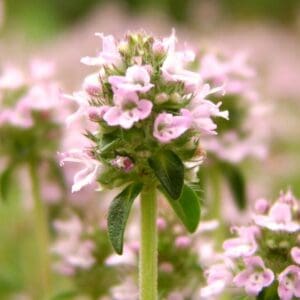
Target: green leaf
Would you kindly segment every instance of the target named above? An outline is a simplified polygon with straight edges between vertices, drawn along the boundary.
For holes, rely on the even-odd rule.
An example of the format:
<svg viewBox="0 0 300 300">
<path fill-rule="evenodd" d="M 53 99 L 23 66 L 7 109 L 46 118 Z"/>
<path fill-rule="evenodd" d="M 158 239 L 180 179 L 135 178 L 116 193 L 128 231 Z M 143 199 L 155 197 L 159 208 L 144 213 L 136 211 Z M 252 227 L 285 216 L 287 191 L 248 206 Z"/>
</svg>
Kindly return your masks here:
<svg viewBox="0 0 300 300">
<path fill-rule="evenodd" d="M 4 170 L 0 176 L 0 197 L 3 201 L 7 201 L 9 196 L 9 192 L 11 188 L 12 176 L 14 170 L 14 166 L 10 166 Z"/>
<path fill-rule="evenodd" d="M 157 153 L 148 159 L 148 163 L 153 170 L 157 178 L 167 193 L 171 198 L 175 200 L 179 198 L 182 192 L 183 185 L 184 179 L 184 166 L 180 158 L 173 152 L 169 150 L 162 150 Z"/>
<path fill-rule="evenodd" d="M 200 202 L 198 197 L 194 190 L 188 186 L 184 184 L 181 196 L 176 202 L 172 199 L 165 193 L 166 197 L 176 214 L 180 219 L 188 231 L 191 233 L 195 232 L 198 226 L 200 220 L 201 214 Z"/>
<path fill-rule="evenodd" d="M 125 188 L 122 192 L 115 197 L 110 206 L 108 214 L 108 231 L 109 237 L 113 247 L 118 254 L 122 254 L 123 249 L 123 245 L 124 233 L 127 221 L 130 211 L 132 205 L 134 200 L 139 194 L 142 190 L 143 184 L 139 183 L 133 183 Z"/>
<path fill-rule="evenodd" d="M 247 202 L 246 191 L 246 187 L 244 177 L 240 169 L 236 166 L 232 164 L 225 162 L 221 162 L 220 166 L 223 174 L 227 180 L 229 184 L 230 189 L 233 196 L 236 204 L 237 206 L 240 210 L 244 210 L 246 208 Z"/>
</svg>

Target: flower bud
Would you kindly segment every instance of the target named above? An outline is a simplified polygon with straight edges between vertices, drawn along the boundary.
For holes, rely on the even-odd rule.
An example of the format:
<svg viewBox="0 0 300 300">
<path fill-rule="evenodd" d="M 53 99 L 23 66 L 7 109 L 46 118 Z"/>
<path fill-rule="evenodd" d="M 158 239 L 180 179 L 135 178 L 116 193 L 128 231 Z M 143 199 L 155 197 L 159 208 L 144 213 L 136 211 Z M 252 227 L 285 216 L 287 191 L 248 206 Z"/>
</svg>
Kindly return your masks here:
<svg viewBox="0 0 300 300">
<path fill-rule="evenodd" d="M 168 262 L 164 262 L 162 263 L 161 263 L 159 267 L 160 271 L 161 271 L 165 273 L 172 273 L 174 269 L 174 268 L 172 264 Z"/>
<path fill-rule="evenodd" d="M 166 221 L 162 218 L 158 218 L 156 223 L 157 225 L 158 230 L 159 230 L 161 231 L 166 229 Z"/>
<path fill-rule="evenodd" d="M 180 249 L 184 249 L 188 248 L 191 244 L 191 239 L 187 236 L 180 236 L 176 238 L 175 243 L 176 247 Z"/>
<path fill-rule="evenodd" d="M 168 101 L 169 97 L 166 93 L 160 93 L 158 94 L 157 94 L 154 101 L 155 101 L 155 104 L 162 104 Z"/>
<path fill-rule="evenodd" d="M 267 213 L 268 210 L 270 205 L 269 206 L 269 202 L 266 199 L 262 198 L 258 199 L 255 203 L 255 207 L 254 208 L 256 212 L 260 214 L 264 214 Z"/>
<path fill-rule="evenodd" d="M 172 93 L 170 97 L 171 101 L 176 104 L 177 104 L 181 102 L 182 98 L 179 93 Z"/>
<path fill-rule="evenodd" d="M 118 49 L 120 53 L 124 55 L 128 54 L 129 50 L 129 46 L 127 41 L 121 41 L 119 44 L 119 45 Z"/>
<path fill-rule="evenodd" d="M 166 50 L 162 42 L 158 40 L 155 40 L 152 46 L 152 50 L 155 55 L 160 56 L 164 55 L 166 51 Z"/>
</svg>

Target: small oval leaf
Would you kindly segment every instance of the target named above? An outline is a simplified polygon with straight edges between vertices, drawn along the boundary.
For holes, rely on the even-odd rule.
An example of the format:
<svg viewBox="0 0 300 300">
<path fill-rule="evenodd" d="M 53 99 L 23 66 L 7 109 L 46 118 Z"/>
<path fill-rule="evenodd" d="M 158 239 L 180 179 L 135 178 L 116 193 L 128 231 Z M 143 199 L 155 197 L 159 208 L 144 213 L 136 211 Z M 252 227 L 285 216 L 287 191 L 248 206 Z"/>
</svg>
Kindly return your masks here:
<svg viewBox="0 0 300 300">
<path fill-rule="evenodd" d="M 225 162 L 221 162 L 221 167 L 223 174 L 227 180 L 232 194 L 234 199 L 237 206 L 240 210 L 244 210 L 245 209 L 247 205 L 246 188 L 244 177 L 240 169 L 236 166 L 232 164 Z"/>
<path fill-rule="evenodd" d="M 170 197 L 175 200 L 179 198 L 182 192 L 183 185 L 184 181 L 184 166 L 181 160 L 175 153 L 170 150 L 162 150 L 157 153 L 148 159 L 148 163 L 153 170 L 157 178 L 169 196 Z"/>
<path fill-rule="evenodd" d="M 128 217 L 134 200 L 138 196 L 142 189 L 143 185 L 142 183 L 133 183 L 125 188 L 123 191 L 114 198 L 109 208 L 108 217 L 108 234 L 112 245 L 115 250 L 118 254 L 122 254 L 123 250 L 123 245 L 124 233 Z"/>
<path fill-rule="evenodd" d="M 190 233 L 194 233 L 197 228 L 200 220 L 201 214 L 200 202 L 198 197 L 194 190 L 188 186 L 184 185 L 181 196 L 176 202 L 172 199 L 165 193 L 169 202 L 176 214 Z"/>
</svg>

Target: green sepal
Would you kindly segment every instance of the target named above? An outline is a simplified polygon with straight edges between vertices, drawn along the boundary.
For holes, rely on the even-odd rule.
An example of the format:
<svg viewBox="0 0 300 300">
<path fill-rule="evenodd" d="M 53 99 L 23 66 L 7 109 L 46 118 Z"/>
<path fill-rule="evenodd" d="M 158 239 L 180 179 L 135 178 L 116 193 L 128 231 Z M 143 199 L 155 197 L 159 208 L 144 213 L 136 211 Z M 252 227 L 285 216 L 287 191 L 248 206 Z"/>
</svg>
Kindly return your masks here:
<svg viewBox="0 0 300 300">
<path fill-rule="evenodd" d="M 187 185 L 184 185 L 183 188 L 182 193 L 179 199 L 175 201 L 171 198 L 162 190 L 168 201 L 178 217 L 189 232 L 191 233 L 195 232 L 197 228 L 200 221 L 201 213 L 200 201 L 199 198 L 193 189 Z"/>
<path fill-rule="evenodd" d="M 108 217 L 108 234 L 112 245 L 114 249 L 117 253 L 121 255 L 123 251 L 123 246 L 124 234 L 129 214 L 134 200 L 138 196 L 142 189 L 143 185 L 142 183 L 133 183 L 128 186 L 119 194 L 114 198 L 109 208 Z"/>
<path fill-rule="evenodd" d="M 155 175 L 168 195 L 170 197 L 175 200 L 180 198 L 182 191 L 184 180 L 184 166 L 181 160 L 175 153 L 170 150 L 162 150 L 151 156 L 148 160 L 149 165 L 153 170 Z"/>
</svg>

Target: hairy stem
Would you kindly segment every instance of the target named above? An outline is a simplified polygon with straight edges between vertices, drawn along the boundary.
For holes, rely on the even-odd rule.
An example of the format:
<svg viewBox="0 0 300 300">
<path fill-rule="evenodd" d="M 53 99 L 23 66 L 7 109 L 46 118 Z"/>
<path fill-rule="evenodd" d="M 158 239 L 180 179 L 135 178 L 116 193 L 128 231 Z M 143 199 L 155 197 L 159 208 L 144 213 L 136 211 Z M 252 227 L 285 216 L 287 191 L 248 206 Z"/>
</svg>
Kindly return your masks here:
<svg viewBox="0 0 300 300">
<path fill-rule="evenodd" d="M 155 188 L 149 187 L 151 188 L 144 188 L 141 194 L 141 240 L 140 257 L 139 268 L 140 300 L 157 300 L 157 255 L 158 257 L 157 248 L 157 228 L 156 224 L 157 210 L 157 205 L 156 192 Z"/>
</svg>

